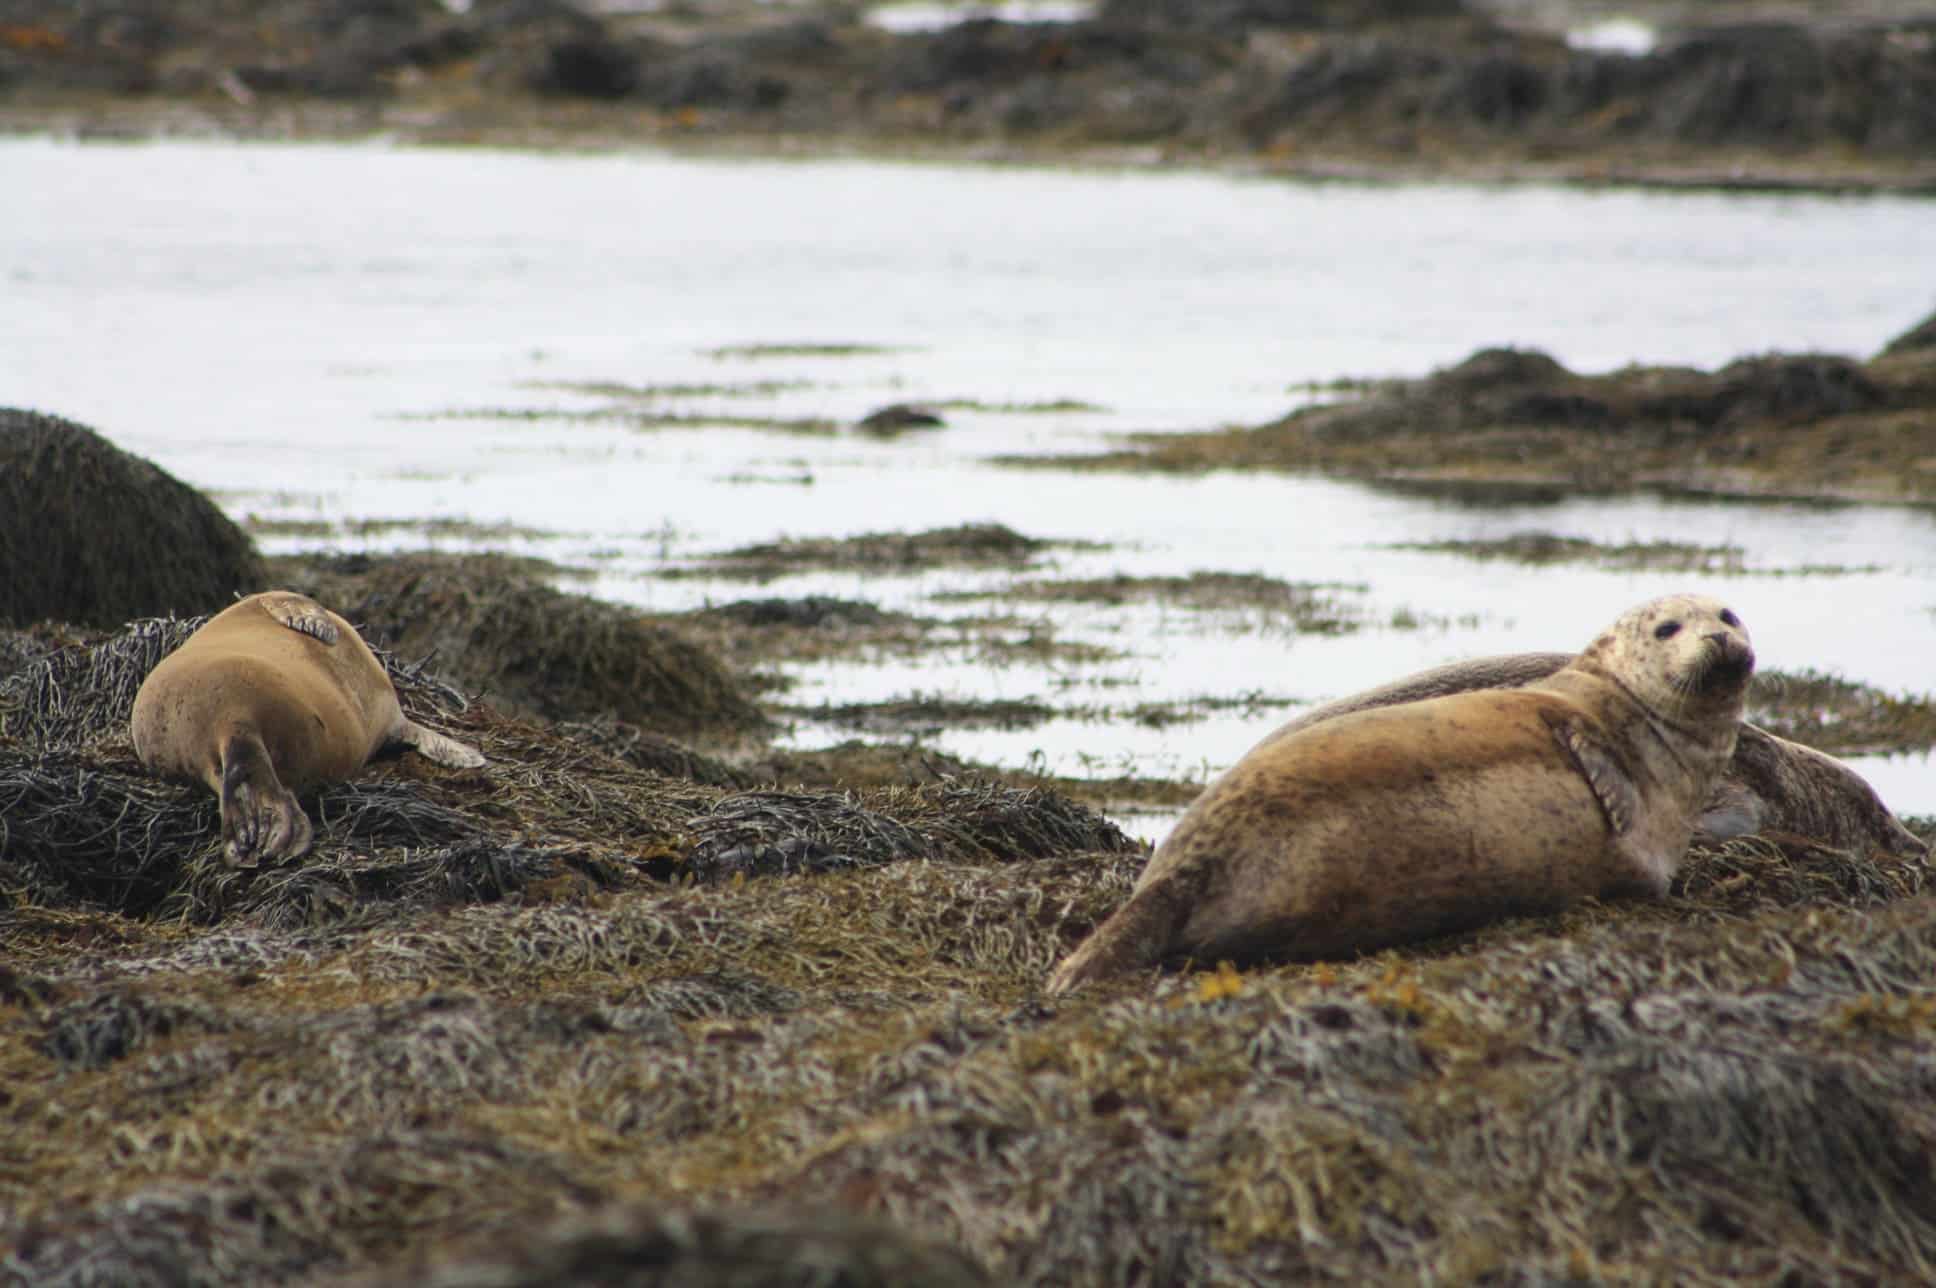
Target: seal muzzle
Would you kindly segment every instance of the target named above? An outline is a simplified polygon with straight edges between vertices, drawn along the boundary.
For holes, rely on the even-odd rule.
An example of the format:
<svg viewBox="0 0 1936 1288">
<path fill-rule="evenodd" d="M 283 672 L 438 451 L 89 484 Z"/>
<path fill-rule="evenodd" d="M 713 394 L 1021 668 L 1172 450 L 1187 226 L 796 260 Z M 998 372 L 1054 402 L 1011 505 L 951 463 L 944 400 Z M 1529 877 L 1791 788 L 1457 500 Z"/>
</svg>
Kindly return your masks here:
<svg viewBox="0 0 1936 1288">
<path fill-rule="evenodd" d="M 1728 632 L 1716 632 L 1707 636 L 1708 648 L 1704 650 L 1700 668 L 1693 678 L 1693 691 L 1704 696 L 1728 695 L 1738 691 L 1746 685 L 1753 672 L 1756 658 L 1752 647 L 1740 637 Z"/>
</svg>

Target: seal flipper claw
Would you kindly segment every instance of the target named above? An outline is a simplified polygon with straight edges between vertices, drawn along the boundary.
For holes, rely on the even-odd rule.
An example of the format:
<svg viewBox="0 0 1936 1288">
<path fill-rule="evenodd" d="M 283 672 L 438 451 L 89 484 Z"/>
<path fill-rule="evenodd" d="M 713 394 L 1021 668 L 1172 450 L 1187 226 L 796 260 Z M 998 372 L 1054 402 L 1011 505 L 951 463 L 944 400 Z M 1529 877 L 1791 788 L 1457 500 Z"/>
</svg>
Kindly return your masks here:
<svg viewBox="0 0 1936 1288">
<path fill-rule="evenodd" d="M 478 768 L 488 763 L 486 757 L 476 748 L 405 718 L 394 736 L 393 741 L 413 749 L 435 763 L 453 768 Z"/>
<path fill-rule="evenodd" d="M 1556 740 L 1584 777 L 1605 815 L 1614 837 L 1621 837 L 1630 831 L 1640 806 L 1638 789 L 1616 757 L 1578 721 L 1547 712 L 1542 713 Z"/>
<path fill-rule="evenodd" d="M 254 867 L 261 859 L 293 858 L 307 852 L 313 840 L 313 827 L 293 794 L 281 785 L 259 737 L 239 733 L 228 738 L 223 746 L 220 786 L 218 794 L 226 857 L 233 866 Z"/>
<path fill-rule="evenodd" d="M 340 637 L 339 629 L 314 602 L 293 595 L 264 597 L 263 608 L 279 623 L 297 632 L 311 637 L 326 645 L 334 645 Z"/>
</svg>

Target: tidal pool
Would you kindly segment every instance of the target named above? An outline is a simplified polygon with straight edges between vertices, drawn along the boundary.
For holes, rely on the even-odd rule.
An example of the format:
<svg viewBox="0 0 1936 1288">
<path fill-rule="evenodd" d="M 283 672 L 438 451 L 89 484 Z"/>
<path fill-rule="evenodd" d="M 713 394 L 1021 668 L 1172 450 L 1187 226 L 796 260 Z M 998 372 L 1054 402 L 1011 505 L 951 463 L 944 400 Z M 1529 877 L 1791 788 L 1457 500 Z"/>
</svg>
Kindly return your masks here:
<svg viewBox="0 0 1936 1288">
<path fill-rule="evenodd" d="M 913 694 L 1039 700 L 1076 714 L 1024 729 L 944 731 L 936 744 L 974 758 L 1073 773 L 1207 774 L 1299 707 L 1461 655 L 1579 646 L 1627 604 L 1691 584 L 1728 597 L 1751 625 L 1765 667 L 1825 671 L 1898 692 L 1927 692 L 1936 594 L 1936 519 L 1921 509 L 1625 499 L 1483 507 L 1318 479 L 1256 474 L 1171 477 L 1005 468 L 991 457 L 1100 449 L 1125 432 L 1207 428 L 1276 418 L 1337 377 L 1421 373 L 1491 344 L 1538 346 L 1580 371 L 1638 362 L 1709 365 L 1768 350 L 1869 353 L 1928 313 L 1936 205 L 1915 199 L 1658 193 L 1537 186 L 1318 184 L 1193 172 L 404 148 L 382 144 L 107 143 L 0 140 L 0 398 L 84 421 L 218 497 L 235 517 L 271 520 L 266 549 L 364 549 L 509 548 L 586 569 L 592 593 L 663 612 L 754 595 L 836 594 L 939 617 L 1002 609 L 1110 651 L 1103 661 L 989 664 L 973 655 L 795 666 L 791 705 L 850 704 Z M 1299 635 L 1271 612 L 1001 599 L 1013 573 L 952 570 L 903 576 L 807 573 L 762 585 L 664 574 L 709 553 L 772 539 L 932 528 L 971 521 L 1102 547 L 1047 552 L 1026 577 L 1247 573 L 1332 586 L 1354 629 Z M 1519 565 L 1391 545 L 1495 539 L 1531 529 L 1616 544 L 1657 541 L 1740 547 L 1740 570 L 1698 575 Z M 1925 756 L 1857 761 L 1899 811 L 1936 813 L 1936 785 Z M 891 402 L 932 406 L 945 424 L 881 439 L 854 425 Z M 1255 699 L 1182 723 L 1136 722 L 1130 708 L 1238 695 Z M 803 746 L 851 735 L 806 719 L 789 736 Z"/>
</svg>

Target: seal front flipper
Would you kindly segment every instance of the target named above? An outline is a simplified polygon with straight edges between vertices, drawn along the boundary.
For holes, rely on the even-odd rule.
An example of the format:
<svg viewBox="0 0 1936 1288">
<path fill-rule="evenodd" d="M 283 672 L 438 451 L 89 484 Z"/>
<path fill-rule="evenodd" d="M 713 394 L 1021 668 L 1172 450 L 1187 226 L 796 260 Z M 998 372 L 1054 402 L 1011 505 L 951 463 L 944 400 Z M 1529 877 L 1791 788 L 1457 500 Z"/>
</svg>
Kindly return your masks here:
<svg viewBox="0 0 1936 1288">
<path fill-rule="evenodd" d="M 1555 738 L 1585 780 L 1601 808 L 1611 831 L 1610 849 L 1632 868 L 1631 880 L 1610 880 L 1608 892 L 1666 896 L 1688 839 L 1685 831 L 1672 843 L 1663 838 L 1656 814 L 1643 816 L 1641 793 L 1618 758 L 1581 720 L 1545 710 L 1541 714 Z M 1635 819 L 1648 818 L 1648 826 L 1636 828 Z"/>
<path fill-rule="evenodd" d="M 487 763 L 486 757 L 474 747 L 404 718 L 392 738 L 392 742 L 413 749 L 435 763 L 453 768 L 477 768 Z"/>
<path fill-rule="evenodd" d="M 265 595 L 261 602 L 264 610 L 284 626 L 313 638 L 326 645 L 334 645 L 340 637 L 339 629 L 321 606 L 303 596 L 291 592 L 278 595 Z"/>
<path fill-rule="evenodd" d="M 219 804 L 226 856 L 237 867 L 254 867 L 260 860 L 298 857 L 308 851 L 313 839 L 313 828 L 294 795 L 281 784 L 260 738 L 253 733 L 237 732 L 225 739 L 222 747 Z"/>
<path fill-rule="evenodd" d="M 1615 837 L 1622 837 L 1630 831 L 1640 807 L 1640 794 L 1628 773 L 1611 751 L 1577 719 L 1551 711 L 1541 711 L 1542 716 L 1561 747 L 1587 782 L 1600 806 Z"/>
</svg>

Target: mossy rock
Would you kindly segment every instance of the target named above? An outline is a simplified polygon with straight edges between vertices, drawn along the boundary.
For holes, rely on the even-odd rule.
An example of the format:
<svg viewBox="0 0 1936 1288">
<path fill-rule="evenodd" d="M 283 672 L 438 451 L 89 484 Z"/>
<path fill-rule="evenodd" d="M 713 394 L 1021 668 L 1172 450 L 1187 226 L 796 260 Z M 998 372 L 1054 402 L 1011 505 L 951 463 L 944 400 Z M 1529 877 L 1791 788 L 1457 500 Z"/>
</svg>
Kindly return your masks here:
<svg viewBox="0 0 1936 1288">
<path fill-rule="evenodd" d="M 384 557 L 360 555 L 276 562 L 276 575 L 360 625 L 374 644 L 411 657 L 434 657 L 438 671 L 507 712 L 565 721 L 613 720 L 658 733 L 723 741 L 764 730 L 768 723 L 734 675 L 706 650 L 673 629 L 647 622 L 634 610 L 557 590 L 528 562 L 500 556 L 423 553 Z"/>
<path fill-rule="evenodd" d="M 92 429 L 60 417 L 0 407 L 0 624 L 19 626 L 54 620 L 94 626 L 116 626 L 137 617 L 206 612 L 265 585 L 263 565 L 249 538 L 206 497 L 147 460 L 122 451 Z"/>
</svg>

